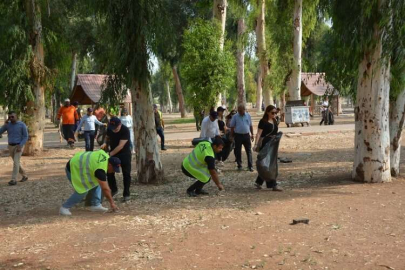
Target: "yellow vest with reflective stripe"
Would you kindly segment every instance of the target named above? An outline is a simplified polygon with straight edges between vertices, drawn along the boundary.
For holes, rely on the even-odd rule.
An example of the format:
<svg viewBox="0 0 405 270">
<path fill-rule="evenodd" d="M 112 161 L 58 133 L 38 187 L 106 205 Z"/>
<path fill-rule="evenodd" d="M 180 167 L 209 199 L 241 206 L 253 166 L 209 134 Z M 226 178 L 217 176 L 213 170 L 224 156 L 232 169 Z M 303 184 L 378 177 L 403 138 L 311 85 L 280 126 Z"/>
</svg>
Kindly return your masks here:
<svg viewBox="0 0 405 270">
<path fill-rule="evenodd" d="M 98 186 L 99 184 L 97 179 L 95 176 L 95 170 L 101 169 L 107 173 L 109 156 L 103 149 L 98 151 L 78 152 L 74 156 L 70 161 L 70 168 L 72 180 L 72 184 L 77 193 L 82 194 Z"/>
<path fill-rule="evenodd" d="M 194 149 L 183 161 L 183 165 L 186 170 L 193 176 L 200 181 L 205 183 L 208 182 L 211 177 L 205 159 L 207 156 L 215 158 L 215 156 L 210 142 L 203 141 L 198 144 Z"/>
</svg>

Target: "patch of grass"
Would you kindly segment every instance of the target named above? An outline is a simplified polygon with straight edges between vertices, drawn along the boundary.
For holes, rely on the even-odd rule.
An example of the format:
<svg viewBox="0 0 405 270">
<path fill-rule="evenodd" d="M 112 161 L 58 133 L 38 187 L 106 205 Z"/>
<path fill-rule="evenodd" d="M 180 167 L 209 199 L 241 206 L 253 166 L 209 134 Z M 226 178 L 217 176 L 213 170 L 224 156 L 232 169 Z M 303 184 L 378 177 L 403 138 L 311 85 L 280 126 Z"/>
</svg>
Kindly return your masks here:
<svg viewBox="0 0 405 270">
<path fill-rule="evenodd" d="M 193 118 L 179 118 L 181 119 L 167 120 L 165 121 L 167 125 L 168 124 L 186 124 L 195 123 L 195 119 Z"/>
</svg>

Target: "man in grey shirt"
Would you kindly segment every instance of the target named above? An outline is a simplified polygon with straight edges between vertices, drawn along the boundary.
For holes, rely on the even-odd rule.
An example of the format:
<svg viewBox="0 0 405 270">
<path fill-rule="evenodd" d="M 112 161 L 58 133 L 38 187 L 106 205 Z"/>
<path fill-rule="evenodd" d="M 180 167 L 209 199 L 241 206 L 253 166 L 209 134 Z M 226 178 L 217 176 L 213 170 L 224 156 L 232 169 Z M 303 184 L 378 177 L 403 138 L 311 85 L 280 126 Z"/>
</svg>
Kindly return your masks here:
<svg viewBox="0 0 405 270">
<path fill-rule="evenodd" d="M 254 139 L 254 135 L 252 122 L 250 114 L 246 112 L 245 106 L 241 103 L 238 107 L 238 113 L 232 117 L 230 125 L 231 129 L 231 134 L 235 141 L 235 150 L 234 148 L 238 170 L 242 170 L 242 155 L 241 151 L 243 144 L 248 160 L 248 170 L 253 172 L 252 155 L 252 148 L 251 143 Z"/>
<path fill-rule="evenodd" d="M 8 112 L 8 119 L 4 125 L 0 129 L 0 135 L 7 131 L 8 135 L 8 147 L 10 156 L 13 160 L 14 164 L 13 165 L 13 170 L 11 180 L 8 184 L 11 185 L 17 185 L 16 179 L 19 172 L 23 177 L 20 182 L 24 182 L 28 180 L 27 174 L 20 164 L 21 154 L 22 156 L 23 149 L 28 139 L 28 133 L 26 125 L 22 122 L 17 120 L 17 114 L 13 111 Z"/>
</svg>

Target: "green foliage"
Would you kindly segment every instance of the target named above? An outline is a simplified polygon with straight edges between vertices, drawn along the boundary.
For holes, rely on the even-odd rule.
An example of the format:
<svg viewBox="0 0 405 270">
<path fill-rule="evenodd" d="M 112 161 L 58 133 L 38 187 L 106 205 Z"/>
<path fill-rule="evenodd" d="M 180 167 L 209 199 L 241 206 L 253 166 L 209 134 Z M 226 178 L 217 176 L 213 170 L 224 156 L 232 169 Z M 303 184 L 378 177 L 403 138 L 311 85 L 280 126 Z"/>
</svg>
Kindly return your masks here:
<svg viewBox="0 0 405 270">
<path fill-rule="evenodd" d="M 329 0 L 326 6 L 329 6 L 328 12 L 331 16 L 333 23 L 332 29 L 327 36 L 327 43 L 328 49 L 325 54 L 325 59 L 323 66 L 327 73 L 327 80 L 345 94 L 355 96 L 357 89 L 358 71 L 358 67 L 363 58 L 373 50 L 377 42 L 374 31 L 378 25 L 383 35 L 383 56 L 381 61 L 391 61 L 391 70 L 392 74 L 391 89 L 391 98 L 395 98 L 404 89 L 405 83 L 404 75 L 405 50 L 404 45 L 405 35 L 404 31 L 405 19 L 405 2 L 402 0 L 385 0 L 380 8 L 378 0 L 362 0 L 357 1 L 343 0 L 336 1 Z"/>
<path fill-rule="evenodd" d="M 293 59 L 293 27 L 292 23 L 293 19 L 294 4 L 295 0 L 267 0 L 266 29 L 267 56 L 269 60 L 270 74 L 266 79 L 271 88 L 276 95 L 285 92 L 286 84 L 291 74 Z M 302 20 L 303 30 L 303 49 L 306 47 L 307 41 L 315 27 L 319 15 L 318 6 L 319 0 L 303 0 L 303 16 Z"/>
<path fill-rule="evenodd" d="M 223 51 L 221 51 L 219 42 L 221 35 L 221 31 L 218 25 L 214 22 L 197 19 L 184 34 L 184 41 L 183 45 L 185 52 L 182 60 L 183 66 L 183 74 L 188 86 L 189 92 L 188 101 L 195 108 L 207 108 L 215 105 L 218 94 L 233 85 L 235 72 L 235 60 L 229 48 L 229 44 L 226 45 Z"/>
</svg>

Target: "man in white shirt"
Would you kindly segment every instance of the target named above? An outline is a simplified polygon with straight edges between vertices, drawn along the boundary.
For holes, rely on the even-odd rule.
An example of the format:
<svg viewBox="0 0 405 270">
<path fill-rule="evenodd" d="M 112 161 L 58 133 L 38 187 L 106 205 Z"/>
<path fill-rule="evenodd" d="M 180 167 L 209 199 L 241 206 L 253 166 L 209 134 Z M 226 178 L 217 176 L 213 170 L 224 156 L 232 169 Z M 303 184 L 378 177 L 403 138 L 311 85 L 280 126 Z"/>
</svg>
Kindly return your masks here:
<svg viewBox="0 0 405 270">
<path fill-rule="evenodd" d="M 135 154 L 135 146 L 134 133 L 133 124 L 133 120 L 132 116 L 128 114 L 128 110 L 125 108 L 124 107 L 121 111 L 121 118 L 120 116 L 121 123 L 127 127 L 129 127 L 128 128 L 130 132 L 130 137 L 131 143 L 130 141 L 131 146 L 131 150 L 132 154 Z"/>
<path fill-rule="evenodd" d="M 326 97 L 322 104 L 321 111 L 322 117 L 322 119 L 320 123 L 321 126 L 324 121 L 326 126 L 327 122 L 328 124 L 327 118 L 328 114 L 327 113 L 329 109 L 329 106 L 328 97 Z"/>
<path fill-rule="evenodd" d="M 202 138 L 206 137 L 213 138 L 217 136 L 220 136 L 220 133 L 218 123 L 218 113 L 215 111 L 211 111 L 209 116 L 205 117 L 202 122 L 201 127 L 201 132 L 200 137 Z"/>
</svg>

